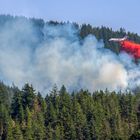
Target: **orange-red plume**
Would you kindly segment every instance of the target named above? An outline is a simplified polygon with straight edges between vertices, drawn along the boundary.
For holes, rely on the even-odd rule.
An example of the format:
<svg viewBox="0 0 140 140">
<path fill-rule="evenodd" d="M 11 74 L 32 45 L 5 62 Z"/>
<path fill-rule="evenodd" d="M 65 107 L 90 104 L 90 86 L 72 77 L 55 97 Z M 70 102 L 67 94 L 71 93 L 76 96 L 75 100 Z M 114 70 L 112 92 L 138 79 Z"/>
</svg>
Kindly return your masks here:
<svg viewBox="0 0 140 140">
<path fill-rule="evenodd" d="M 126 40 L 122 41 L 120 43 L 121 47 L 122 46 L 121 50 L 126 52 L 132 55 L 135 59 L 139 59 L 140 57 L 140 44 L 137 44 L 133 42 Z"/>
</svg>

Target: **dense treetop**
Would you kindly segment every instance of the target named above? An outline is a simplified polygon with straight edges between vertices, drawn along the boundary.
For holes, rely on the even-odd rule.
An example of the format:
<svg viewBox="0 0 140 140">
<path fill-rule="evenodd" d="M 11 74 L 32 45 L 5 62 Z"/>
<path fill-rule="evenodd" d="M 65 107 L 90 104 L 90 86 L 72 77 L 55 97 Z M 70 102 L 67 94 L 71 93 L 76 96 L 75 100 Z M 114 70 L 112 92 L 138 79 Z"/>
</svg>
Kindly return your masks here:
<svg viewBox="0 0 140 140">
<path fill-rule="evenodd" d="M 3 140 L 28 139 L 41 140 L 48 139 L 52 140 L 57 139 L 67 139 L 71 140 L 82 139 L 88 140 L 99 139 L 99 140 L 104 139 L 108 140 L 111 139 L 133 139 L 140 138 L 140 101 L 140 93 L 132 94 L 128 92 L 123 93 L 109 92 L 108 90 L 104 91 L 98 91 L 91 93 L 87 91 L 81 90 L 76 92 L 70 93 L 66 90 L 65 86 L 62 86 L 59 90 L 56 85 L 52 89 L 49 94 L 47 94 L 45 98 L 39 93 L 36 92 L 32 85 L 26 84 L 24 86 L 21 90 L 14 86 L 10 88 L 1 83 L 0 86 L 0 100 L 1 98 L 0 107 L 0 139 Z M 14 96 L 10 97 L 9 98 L 9 93 Z"/>
</svg>

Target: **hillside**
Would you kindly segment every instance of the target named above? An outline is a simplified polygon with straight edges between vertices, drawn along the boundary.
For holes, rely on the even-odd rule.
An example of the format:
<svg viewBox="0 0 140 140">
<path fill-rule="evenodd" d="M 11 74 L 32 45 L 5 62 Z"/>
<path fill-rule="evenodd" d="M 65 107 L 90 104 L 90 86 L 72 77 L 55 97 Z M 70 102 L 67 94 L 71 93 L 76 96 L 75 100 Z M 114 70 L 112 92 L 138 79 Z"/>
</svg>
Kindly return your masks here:
<svg viewBox="0 0 140 140">
<path fill-rule="evenodd" d="M 127 63 L 124 65 L 117 59 L 115 54 L 119 54 L 120 49 L 118 44 L 109 42 L 109 38 L 114 37 L 122 37 L 127 34 L 131 40 L 140 43 L 140 36 L 135 33 L 126 32 L 122 27 L 118 31 L 114 31 L 110 28 L 106 27 L 94 27 L 88 24 L 79 25 L 75 23 L 51 21 L 45 21 L 40 19 L 21 17 L 16 17 L 8 15 L 0 15 L 0 43 L 2 50 L 0 56 L 0 65 L 7 69 L 0 69 L 2 82 L 0 84 L 0 140 L 54 140 L 78 140 L 76 139 L 83 140 L 123 140 L 128 139 L 132 140 L 136 139 L 140 139 L 140 93 L 138 88 L 132 93 L 124 90 L 119 92 L 119 86 L 122 85 L 126 86 L 124 79 L 126 78 L 123 74 L 127 73 L 124 68 Z M 91 54 L 92 58 L 98 54 L 100 54 L 97 59 L 102 64 L 94 66 L 100 66 L 96 69 L 91 69 L 96 61 L 96 59 L 90 59 L 91 46 L 86 44 L 90 43 L 90 38 L 86 41 L 88 35 L 93 35 L 91 39 L 94 46 L 95 53 Z M 17 79 L 19 85 L 25 84 L 22 88 L 19 86 L 8 86 L 3 83 L 5 79 L 9 82 L 11 79 L 16 81 Z M 102 84 L 103 89 L 109 83 L 111 88 L 116 86 L 117 90 L 115 90 L 96 90 L 95 81 L 97 82 L 97 88 Z M 108 67 L 113 69 L 112 78 L 107 70 L 109 78 L 105 75 L 103 70 Z M 131 61 L 129 72 L 135 72 L 135 70 L 139 70 L 135 64 Z M 100 48 L 96 48 L 101 42 L 104 42 L 103 52 L 100 51 Z M 111 50 L 100 61 L 101 56 L 105 54 L 105 48 Z M 71 84 L 72 86 L 68 90 L 61 80 L 63 80 L 67 85 Z M 40 86 L 43 87 L 40 92 L 35 88 Z M 131 84 L 140 77 L 132 78 Z M 92 90 L 85 90 L 89 84 Z M 36 87 L 32 86 L 30 82 L 35 82 Z M 119 67 L 117 75 L 113 72 Z M 116 76 L 117 84 L 113 81 L 115 76 Z M 52 82 L 57 81 L 58 87 Z M 55 86 L 48 90 L 52 84 Z M 61 58 L 61 61 L 57 61 L 57 58 Z M 131 64 L 133 64 L 134 69 L 131 68 Z M 107 67 L 102 67 L 107 63 Z M 118 78 L 120 73 L 122 78 Z M 94 82 L 90 79 L 95 78 Z M 53 27 L 59 27 L 57 30 Z M 82 63 L 86 64 L 81 67 Z M 44 48 L 45 44 L 48 48 Z M 75 83 L 75 76 L 77 80 Z M 47 28 L 44 32 L 47 24 Z M 40 57 L 42 59 L 36 59 Z M 47 71 L 50 67 L 51 69 Z M 98 73 L 100 73 L 98 78 Z"/>
<path fill-rule="evenodd" d="M 110 49 L 117 53 L 119 53 L 119 45 L 115 43 L 112 43 L 108 41 L 111 37 L 122 37 L 126 35 L 128 35 L 129 39 L 135 42 L 140 43 L 140 36 L 136 33 L 126 32 L 124 28 L 120 28 L 120 29 L 116 31 L 112 30 L 112 28 L 101 26 L 103 27 L 95 27 L 89 24 L 78 25 L 77 23 L 62 22 L 52 21 L 47 21 L 47 22 L 42 19 L 29 18 L 29 19 L 25 17 L 15 17 L 8 15 L 0 15 L 0 27 L 1 31 L 2 29 L 6 24 L 11 23 L 17 20 L 21 20 L 23 22 L 32 23 L 36 30 L 35 34 L 38 36 L 40 42 L 41 40 L 42 42 L 44 35 L 43 29 L 46 24 L 47 24 L 55 26 L 60 25 L 64 25 L 71 24 L 79 33 L 78 32 L 79 39 L 83 39 L 90 34 L 95 36 L 98 40 L 103 40 L 105 47 Z"/>
</svg>

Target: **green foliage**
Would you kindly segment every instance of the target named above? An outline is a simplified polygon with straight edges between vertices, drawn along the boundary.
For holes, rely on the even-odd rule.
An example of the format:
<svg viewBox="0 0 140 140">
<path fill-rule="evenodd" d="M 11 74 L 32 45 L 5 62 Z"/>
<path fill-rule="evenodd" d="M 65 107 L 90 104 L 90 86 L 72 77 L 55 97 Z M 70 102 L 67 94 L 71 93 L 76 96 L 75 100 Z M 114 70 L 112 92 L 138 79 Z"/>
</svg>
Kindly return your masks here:
<svg viewBox="0 0 140 140">
<path fill-rule="evenodd" d="M 81 38 L 82 39 L 83 39 L 89 35 L 93 35 L 99 40 L 103 40 L 105 48 L 107 48 L 111 50 L 117 54 L 120 52 L 120 48 L 119 44 L 107 41 L 112 37 L 125 37 L 123 36 L 128 35 L 130 40 L 134 41 L 138 43 L 140 43 L 140 36 L 139 38 L 138 34 L 127 32 L 124 30 L 126 29 L 120 28 L 121 29 L 117 31 L 113 31 L 111 28 L 105 27 L 103 26 L 99 28 L 100 27 L 93 27 L 90 25 L 83 24 L 80 29 L 80 33 L 79 34 Z"/>
<path fill-rule="evenodd" d="M 14 140 L 24 140 L 23 137 L 20 127 L 18 123 L 19 122 L 17 122 L 14 127 L 13 130 L 13 132 Z M 9 140 L 9 139 L 8 138 L 8 140 Z"/>
<path fill-rule="evenodd" d="M 33 107 L 35 95 L 35 91 L 32 86 L 31 84 L 31 87 L 28 83 L 26 84 L 25 85 L 22 90 L 22 103 L 25 110 L 27 106 L 30 110 L 31 109 L 33 108 Z"/>
<path fill-rule="evenodd" d="M 123 93 L 118 93 L 106 91 L 97 91 L 92 94 L 87 91 L 82 90 L 78 92 L 70 94 L 63 85 L 59 91 L 56 85 L 55 85 L 50 93 L 44 99 L 40 93 L 36 94 L 34 88 L 28 84 L 25 84 L 24 88 L 21 91 L 17 88 L 14 89 L 11 105 L 8 106 L 4 103 L 0 103 L 0 138 L 3 140 L 5 139 L 10 140 L 18 139 L 20 140 L 24 139 L 31 140 L 41 140 L 48 139 L 52 140 L 67 139 L 69 140 L 86 139 L 90 140 L 95 139 L 106 139 L 104 140 L 113 139 L 139 139 L 140 119 L 140 102 L 139 104 L 140 98 L 139 94 Z M 6 92 L 8 87 L 4 86 Z"/>
<path fill-rule="evenodd" d="M 23 121 L 24 117 L 24 111 L 23 113 L 24 109 L 23 111 L 22 99 L 22 95 L 21 91 L 19 91 L 18 89 L 16 90 L 15 91 L 12 102 L 11 107 L 11 114 L 13 118 L 18 119 L 21 123 Z"/>
</svg>

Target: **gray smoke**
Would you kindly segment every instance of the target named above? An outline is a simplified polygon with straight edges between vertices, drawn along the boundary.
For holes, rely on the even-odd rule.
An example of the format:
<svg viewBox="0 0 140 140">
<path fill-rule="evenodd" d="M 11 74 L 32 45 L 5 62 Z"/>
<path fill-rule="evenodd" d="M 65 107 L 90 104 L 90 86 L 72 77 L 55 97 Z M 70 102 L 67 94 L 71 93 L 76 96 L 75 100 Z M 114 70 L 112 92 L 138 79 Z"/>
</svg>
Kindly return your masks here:
<svg viewBox="0 0 140 140">
<path fill-rule="evenodd" d="M 54 26 L 46 24 L 43 29 L 44 37 L 44 41 L 39 41 L 39 37 L 36 35 L 36 31 L 34 27 L 31 22 L 20 19 L 18 20 L 7 23 L 4 27 L 0 28 L 0 79 L 9 84 L 14 83 L 20 87 L 21 87 L 27 82 L 31 83 L 37 90 L 43 91 L 43 93 L 47 93 L 50 89 L 55 84 L 59 87 L 64 84 L 69 90 L 88 89 L 89 91 L 93 91 L 102 89 L 103 90 L 107 88 L 110 90 L 116 90 L 125 89 L 129 87 L 133 88 L 140 83 L 140 67 L 132 62 L 131 57 L 126 54 L 120 54 L 120 56 L 116 55 L 110 51 L 104 48 L 102 41 L 98 41 L 94 36 L 89 36 L 81 43 L 77 36 L 78 31 L 70 24 L 58 25 Z"/>
</svg>

